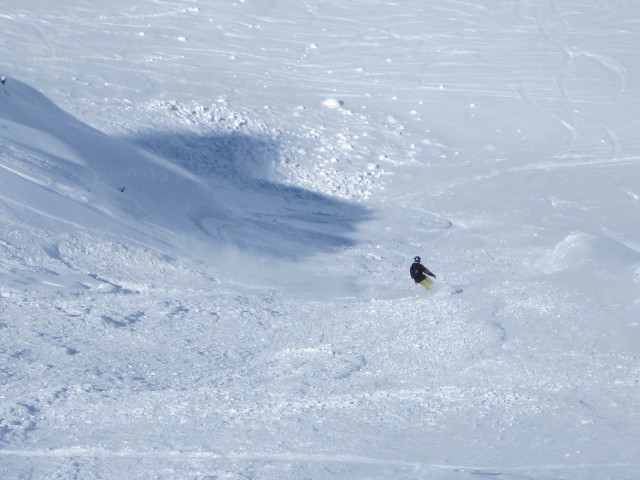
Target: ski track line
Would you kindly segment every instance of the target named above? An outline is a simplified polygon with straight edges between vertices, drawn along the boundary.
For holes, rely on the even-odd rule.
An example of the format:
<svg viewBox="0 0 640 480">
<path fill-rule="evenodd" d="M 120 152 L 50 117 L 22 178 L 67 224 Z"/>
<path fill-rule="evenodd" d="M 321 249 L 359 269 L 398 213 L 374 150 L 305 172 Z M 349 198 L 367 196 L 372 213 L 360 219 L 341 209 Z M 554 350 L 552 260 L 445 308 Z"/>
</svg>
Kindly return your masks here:
<svg viewBox="0 0 640 480">
<path fill-rule="evenodd" d="M 0 199 L 18 207 L 23 208 L 44 217 L 59 221 L 64 224 L 74 227 L 79 231 L 84 232 L 103 232 L 107 234 L 110 232 L 106 227 L 96 226 L 89 226 L 77 223 L 63 218 L 54 214 L 48 213 L 40 209 L 25 204 L 21 202 L 0 194 Z M 137 240 L 132 236 L 120 233 L 122 238 L 128 240 L 131 244 L 153 249 L 152 244 L 143 243 L 140 239 Z M 104 213 L 90 205 L 78 204 L 91 211 L 102 213 Z M 154 239 L 157 238 L 148 234 L 143 234 L 144 237 L 148 239 Z M 163 241 L 161 241 L 162 244 L 170 247 L 170 245 Z M 50 192 L 54 193 L 58 192 L 46 189 Z M 126 228 L 130 228 L 126 224 L 122 223 Z M 160 227 L 164 232 L 167 229 Z"/>
<path fill-rule="evenodd" d="M 28 450 L 0 450 L 0 456 L 56 458 L 72 457 L 91 458 L 98 457 L 119 458 L 156 459 L 200 459 L 223 460 L 267 461 L 280 462 L 301 462 L 359 464 L 411 468 L 415 469 L 420 468 L 426 469 L 460 471 L 487 471 L 507 473 L 517 471 L 542 470 L 572 470 L 602 468 L 613 468 L 636 469 L 640 468 L 640 463 L 579 464 L 575 465 L 557 464 L 540 464 L 504 467 L 442 464 L 430 464 L 416 461 L 392 460 L 355 455 L 307 454 L 283 453 L 260 453 L 250 454 L 234 453 L 224 454 L 212 452 L 200 451 L 189 452 L 170 450 L 166 451 L 156 451 L 108 450 L 75 447 L 67 449 Z"/>
<path fill-rule="evenodd" d="M 615 166 L 623 166 L 640 164 L 640 157 L 636 156 L 626 156 L 591 160 L 561 161 L 555 162 L 551 161 L 547 161 L 537 164 L 530 164 L 506 169 L 502 170 L 494 169 L 489 173 L 476 175 L 472 177 L 464 178 L 450 182 L 434 189 L 434 196 L 439 196 L 452 189 L 496 178 L 503 175 L 524 172 L 530 172 L 543 171 L 550 172 L 562 169 L 585 168 L 595 168 Z"/>
</svg>

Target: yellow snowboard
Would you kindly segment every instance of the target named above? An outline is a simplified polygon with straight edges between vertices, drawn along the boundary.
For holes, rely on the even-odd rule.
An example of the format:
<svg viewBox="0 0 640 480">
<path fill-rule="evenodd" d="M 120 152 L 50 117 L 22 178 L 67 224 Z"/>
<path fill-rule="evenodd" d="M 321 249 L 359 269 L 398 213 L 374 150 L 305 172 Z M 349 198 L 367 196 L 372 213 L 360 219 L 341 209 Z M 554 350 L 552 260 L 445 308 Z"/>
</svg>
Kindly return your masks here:
<svg viewBox="0 0 640 480">
<path fill-rule="evenodd" d="M 427 277 L 425 279 L 420 282 L 417 283 L 422 286 L 426 289 L 430 291 L 431 291 L 434 285 L 434 281 L 431 278 Z"/>
</svg>

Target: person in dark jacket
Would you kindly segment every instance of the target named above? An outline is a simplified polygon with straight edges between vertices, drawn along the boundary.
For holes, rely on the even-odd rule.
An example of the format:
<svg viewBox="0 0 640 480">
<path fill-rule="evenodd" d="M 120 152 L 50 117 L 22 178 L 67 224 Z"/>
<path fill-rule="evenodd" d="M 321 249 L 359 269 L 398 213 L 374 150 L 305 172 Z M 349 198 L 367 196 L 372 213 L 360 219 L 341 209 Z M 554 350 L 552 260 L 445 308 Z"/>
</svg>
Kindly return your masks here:
<svg viewBox="0 0 640 480">
<path fill-rule="evenodd" d="M 419 256 L 416 256 L 413 263 L 410 268 L 410 272 L 411 278 L 416 282 L 414 283 L 419 284 L 427 288 L 433 283 L 427 276 L 434 278 L 437 276 L 431 272 L 431 271 L 421 264 L 421 260 Z"/>
</svg>

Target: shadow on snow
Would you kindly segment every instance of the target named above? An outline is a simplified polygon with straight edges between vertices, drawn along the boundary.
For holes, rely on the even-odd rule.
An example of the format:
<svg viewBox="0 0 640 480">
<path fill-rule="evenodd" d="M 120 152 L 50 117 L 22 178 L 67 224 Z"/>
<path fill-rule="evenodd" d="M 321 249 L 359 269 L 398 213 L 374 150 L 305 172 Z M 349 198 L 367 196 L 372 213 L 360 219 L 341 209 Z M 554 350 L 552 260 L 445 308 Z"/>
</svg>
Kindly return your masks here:
<svg viewBox="0 0 640 480">
<path fill-rule="evenodd" d="M 221 220 L 219 215 L 211 216 L 205 210 L 193 213 L 191 220 L 207 237 L 245 250 L 292 258 L 320 252 L 329 252 L 355 245 L 356 241 L 352 237 L 358 224 L 371 218 L 371 212 L 361 205 L 334 198 L 296 186 L 287 185 L 270 178 L 270 169 L 278 160 L 281 151 L 279 142 L 273 138 L 235 133 L 215 135 L 163 132 L 150 132 L 128 140 L 139 146 L 176 164 L 203 179 L 210 185 L 216 197 L 232 214 L 232 220 Z"/>
</svg>

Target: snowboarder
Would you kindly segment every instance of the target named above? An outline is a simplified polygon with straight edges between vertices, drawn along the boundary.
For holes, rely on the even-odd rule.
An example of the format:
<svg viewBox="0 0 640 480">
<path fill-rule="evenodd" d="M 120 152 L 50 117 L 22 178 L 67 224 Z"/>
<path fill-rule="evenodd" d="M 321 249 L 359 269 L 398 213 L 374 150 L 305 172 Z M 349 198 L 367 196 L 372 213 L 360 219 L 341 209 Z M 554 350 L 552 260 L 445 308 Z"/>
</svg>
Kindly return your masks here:
<svg viewBox="0 0 640 480">
<path fill-rule="evenodd" d="M 427 276 L 435 278 L 437 276 L 420 263 L 421 261 L 420 257 L 416 256 L 413 263 L 410 268 L 410 272 L 411 278 L 416 282 L 414 283 L 419 284 L 428 289 L 433 282 Z"/>
</svg>

